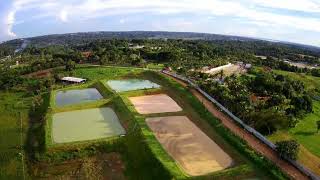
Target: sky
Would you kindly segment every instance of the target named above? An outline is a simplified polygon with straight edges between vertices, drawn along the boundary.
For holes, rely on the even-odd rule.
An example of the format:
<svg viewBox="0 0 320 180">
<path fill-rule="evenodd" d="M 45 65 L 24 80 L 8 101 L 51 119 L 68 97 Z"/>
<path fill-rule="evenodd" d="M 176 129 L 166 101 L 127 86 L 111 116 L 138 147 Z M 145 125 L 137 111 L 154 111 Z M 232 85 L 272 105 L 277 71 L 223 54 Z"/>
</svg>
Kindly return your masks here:
<svg viewBox="0 0 320 180">
<path fill-rule="evenodd" d="M 51 34 L 96 31 L 133 31 L 138 30 L 153 31 L 200 32 L 261 38 L 265 39 L 285 41 L 314 45 L 320 47 L 320 0 L 0 0 L 0 42 L 12 39 L 19 38 Z"/>
</svg>

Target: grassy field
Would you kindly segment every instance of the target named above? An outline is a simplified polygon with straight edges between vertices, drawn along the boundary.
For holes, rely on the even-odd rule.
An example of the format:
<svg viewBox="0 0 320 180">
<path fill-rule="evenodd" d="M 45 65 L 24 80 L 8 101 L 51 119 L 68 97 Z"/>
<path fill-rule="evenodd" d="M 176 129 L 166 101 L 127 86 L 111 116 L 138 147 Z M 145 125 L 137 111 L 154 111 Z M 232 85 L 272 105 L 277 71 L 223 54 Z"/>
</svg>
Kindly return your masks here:
<svg viewBox="0 0 320 180">
<path fill-rule="evenodd" d="M 108 179 L 125 180 L 126 178 L 124 173 L 125 167 L 120 154 L 112 152 L 113 153 L 98 153 L 94 155 L 86 157 L 76 158 L 71 160 L 67 160 L 61 163 L 38 163 L 33 165 L 32 168 L 34 170 L 32 175 L 34 179 Z"/>
<path fill-rule="evenodd" d="M 165 66 L 162 64 L 149 63 L 146 67 L 149 69 L 162 70 Z"/>
<path fill-rule="evenodd" d="M 320 157 L 320 133 L 317 132 L 317 128 L 316 121 L 320 121 L 320 102 L 318 101 L 314 101 L 313 108 L 314 112 L 308 115 L 302 119 L 301 120 L 297 125 L 297 126 L 291 129 L 290 129 L 289 133 L 291 134 L 302 144 L 309 150 L 314 154 Z"/>
<path fill-rule="evenodd" d="M 143 69 L 127 68 L 123 68 L 105 67 L 92 67 L 88 68 L 77 68 L 73 73 L 74 76 L 79 77 L 85 78 L 89 80 L 90 81 L 95 81 L 103 79 L 107 80 L 108 79 L 114 79 L 125 76 L 129 74 L 136 74 L 143 71 L 141 70 Z"/>
<path fill-rule="evenodd" d="M 320 77 L 316 77 L 307 75 L 302 73 L 297 73 L 285 71 L 278 70 L 274 70 L 272 71 L 278 74 L 282 74 L 282 75 L 291 77 L 293 79 L 298 80 L 303 82 L 308 92 L 309 91 L 318 90 L 319 93 L 320 91 Z"/>
<path fill-rule="evenodd" d="M 299 155 L 299 161 L 306 165 L 309 168 L 319 175 L 320 175 L 320 133 L 317 133 L 317 128 L 316 121 L 320 121 L 320 101 L 313 100 L 313 113 L 308 114 L 304 117 L 301 118 L 299 123 L 293 128 L 286 130 L 279 131 L 268 137 L 274 142 L 286 139 L 294 139 L 298 141 L 301 145 L 301 149 Z M 306 89 L 310 92 L 316 92 L 320 87 L 320 78 L 307 75 L 277 70 L 272 70 L 276 73 L 291 77 L 293 79 L 302 81 L 305 85 Z"/>
<path fill-rule="evenodd" d="M 28 119 L 28 106 L 30 103 L 30 99 L 24 97 L 24 94 L 22 93 L 0 92 L 0 155 L 0 179 L 18 179 L 23 177 L 23 171 L 22 166 L 24 162 L 22 162 L 20 153 L 24 153 L 23 148 L 25 141 L 27 129 Z M 21 113 L 22 125 L 23 143 L 21 148 L 21 140 L 20 117 L 19 112 Z"/>
<path fill-rule="evenodd" d="M 317 132 L 316 127 L 316 121 L 320 120 L 320 101 L 314 101 L 313 108 L 314 112 L 309 114 L 302 118 L 298 124 L 293 128 L 286 130 L 279 131 L 275 133 L 268 137 L 271 141 L 275 142 L 287 139 L 293 139 L 297 140 L 300 144 L 300 150 L 298 160 L 319 175 L 320 175 L 320 168 L 319 170 L 320 162 L 320 133 Z"/>
</svg>

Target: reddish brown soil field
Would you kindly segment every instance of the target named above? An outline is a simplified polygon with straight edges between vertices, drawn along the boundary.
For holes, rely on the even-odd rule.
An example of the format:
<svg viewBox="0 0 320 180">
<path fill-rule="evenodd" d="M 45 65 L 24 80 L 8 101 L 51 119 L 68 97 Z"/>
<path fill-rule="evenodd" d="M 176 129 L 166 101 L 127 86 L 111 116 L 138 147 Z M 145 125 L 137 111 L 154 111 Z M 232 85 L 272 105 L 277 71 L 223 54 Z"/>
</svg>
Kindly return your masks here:
<svg viewBox="0 0 320 180">
<path fill-rule="evenodd" d="M 205 134 L 194 124 L 185 116 L 169 116 L 167 117 L 163 117 L 147 118 L 146 121 L 149 127 L 151 128 L 159 142 L 161 143 L 164 148 L 186 173 L 192 176 L 196 176 L 203 175 L 213 172 L 225 169 L 232 165 L 232 160 L 229 155 L 225 153 L 222 149 Z"/>
</svg>

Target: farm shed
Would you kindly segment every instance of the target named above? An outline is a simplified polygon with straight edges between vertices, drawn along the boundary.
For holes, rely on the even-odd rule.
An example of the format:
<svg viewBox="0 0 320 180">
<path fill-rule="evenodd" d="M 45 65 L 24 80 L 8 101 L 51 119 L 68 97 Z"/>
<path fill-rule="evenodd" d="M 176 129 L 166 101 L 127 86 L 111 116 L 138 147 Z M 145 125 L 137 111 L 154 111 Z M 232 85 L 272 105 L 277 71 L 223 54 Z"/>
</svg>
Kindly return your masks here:
<svg viewBox="0 0 320 180">
<path fill-rule="evenodd" d="M 75 77 L 64 77 L 60 79 L 64 82 L 73 83 L 82 83 L 86 82 L 86 79 L 79 78 Z"/>
</svg>

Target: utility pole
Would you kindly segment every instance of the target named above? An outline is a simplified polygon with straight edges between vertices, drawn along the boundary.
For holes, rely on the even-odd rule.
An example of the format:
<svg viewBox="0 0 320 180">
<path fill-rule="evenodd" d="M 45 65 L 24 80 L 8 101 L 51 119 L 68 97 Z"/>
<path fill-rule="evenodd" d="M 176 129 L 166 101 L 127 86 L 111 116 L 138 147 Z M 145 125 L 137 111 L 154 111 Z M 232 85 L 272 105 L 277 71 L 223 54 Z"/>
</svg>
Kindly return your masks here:
<svg viewBox="0 0 320 180">
<path fill-rule="evenodd" d="M 20 141 L 21 151 L 20 155 L 21 155 L 22 166 L 23 180 L 25 180 L 25 174 L 24 159 L 23 140 L 23 124 L 22 120 L 21 111 L 19 111 L 20 125 Z"/>
<path fill-rule="evenodd" d="M 27 179 L 25 177 L 25 171 L 24 156 L 23 140 L 23 122 L 21 113 L 22 107 L 20 110 L 21 105 L 19 108 L 19 112 L 20 126 L 20 146 L 21 150 L 20 148 L 21 152 L 19 154 L 21 157 L 22 168 L 23 180 Z M 18 102 L 22 104 L 23 103 L 22 101 Z"/>
</svg>

